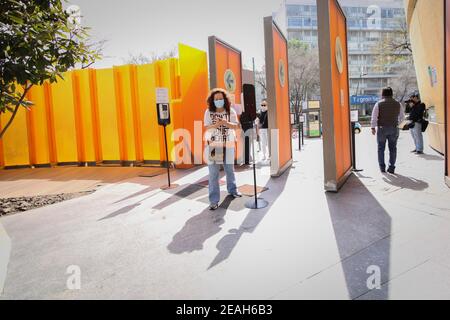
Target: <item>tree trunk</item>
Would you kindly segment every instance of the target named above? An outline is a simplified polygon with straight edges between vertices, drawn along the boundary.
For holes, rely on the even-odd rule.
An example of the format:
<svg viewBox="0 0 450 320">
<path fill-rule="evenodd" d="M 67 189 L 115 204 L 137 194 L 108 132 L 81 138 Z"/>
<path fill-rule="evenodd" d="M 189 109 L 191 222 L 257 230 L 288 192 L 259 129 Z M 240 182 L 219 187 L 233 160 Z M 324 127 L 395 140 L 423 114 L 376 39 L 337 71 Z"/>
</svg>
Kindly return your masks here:
<svg viewBox="0 0 450 320">
<path fill-rule="evenodd" d="M 32 86 L 31 84 L 30 86 L 26 87 L 20 99 L 16 105 L 12 115 L 11 117 L 4 128 L 1 130 L 0 135 L 0 139 L 2 139 L 7 130 L 11 125 L 16 116 L 19 109 L 22 103 L 26 96 L 26 95 Z"/>
</svg>

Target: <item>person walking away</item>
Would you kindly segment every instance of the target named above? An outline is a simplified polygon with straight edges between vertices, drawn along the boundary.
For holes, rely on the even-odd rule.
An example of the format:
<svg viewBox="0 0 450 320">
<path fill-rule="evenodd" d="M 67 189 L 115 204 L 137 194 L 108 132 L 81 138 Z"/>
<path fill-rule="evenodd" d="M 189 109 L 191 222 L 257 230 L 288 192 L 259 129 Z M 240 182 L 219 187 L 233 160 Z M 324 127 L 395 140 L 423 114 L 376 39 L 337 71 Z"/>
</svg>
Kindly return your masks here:
<svg viewBox="0 0 450 320">
<path fill-rule="evenodd" d="M 415 145 L 415 149 L 411 152 L 419 155 L 424 153 L 423 127 L 424 116 L 426 109 L 425 104 L 421 102 L 419 93 L 416 93 L 410 96 L 411 109 L 409 119 L 411 121 L 410 130 Z"/>
<path fill-rule="evenodd" d="M 220 166 L 223 165 L 226 176 L 228 193 L 235 198 L 239 198 L 243 195 L 238 191 L 234 171 L 235 147 L 235 141 L 236 137 L 235 130 L 240 128 L 236 113 L 231 107 L 231 102 L 226 91 L 222 89 L 213 89 L 209 95 L 207 102 L 208 107 L 204 116 L 204 124 L 206 133 L 209 176 L 209 197 L 210 205 L 209 209 L 213 211 L 218 209 L 220 198 L 220 186 L 219 182 L 220 176 Z"/>
<path fill-rule="evenodd" d="M 388 142 L 390 156 L 388 172 L 394 174 L 396 169 L 397 149 L 397 144 L 400 130 L 399 130 L 398 125 L 404 120 L 404 111 L 400 103 L 393 98 L 393 89 L 389 87 L 382 89 L 382 99 L 376 103 L 372 113 L 371 126 L 373 135 L 377 135 L 378 151 L 378 160 L 380 169 L 382 173 L 386 172 L 385 156 L 386 142 Z"/>
<path fill-rule="evenodd" d="M 269 159 L 270 155 L 270 153 L 268 149 L 268 129 L 269 125 L 268 120 L 268 107 L 267 100 L 263 100 L 261 103 L 261 107 L 260 112 L 257 119 L 257 124 L 259 128 L 259 134 L 261 145 L 261 150 L 263 154 L 263 159 L 261 160 L 265 161 Z"/>
</svg>

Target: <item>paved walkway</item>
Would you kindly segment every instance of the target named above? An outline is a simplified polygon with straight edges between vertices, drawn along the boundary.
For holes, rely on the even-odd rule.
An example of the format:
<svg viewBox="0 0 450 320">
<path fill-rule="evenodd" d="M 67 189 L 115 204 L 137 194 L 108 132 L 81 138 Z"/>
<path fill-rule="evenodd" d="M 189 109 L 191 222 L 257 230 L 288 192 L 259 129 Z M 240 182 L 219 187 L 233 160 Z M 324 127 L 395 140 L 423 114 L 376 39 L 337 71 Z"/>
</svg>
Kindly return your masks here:
<svg viewBox="0 0 450 320">
<path fill-rule="evenodd" d="M 322 140 L 307 140 L 304 152 L 295 152 L 295 166 L 279 179 L 270 179 L 268 166 L 258 168 L 258 184 L 270 188 L 262 196 L 271 203 L 267 210 L 253 211 L 244 208 L 245 199 L 223 202 L 221 210 L 214 213 L 208 212 L 207 189 L 200 184 L 208 177 L 207 168 L 177 172 L 175 179 L 180 188 L 167 193 L 157 188 L 165 182 L 165 177 L 145 178 L 136 177 L 105 186 L 90 195 L 18 215 L 3 217 L 0 221 L 11 239 L 12 245 L 3 298 L 116 299 L 400 299 L 432 298 L 450 299 L 450 190 L 443 183 L 443 158 L 429 149 L 424 156 L 411 155 L 411 137 L 405 133 L 401 136 L 398 176 L 383 175 L 377 170 L 375 141 L 366 128 L 358 138 L 358 166 L 366 169 L 361 175 L 353 176 L 338 195 L 323 193 Z M 67 267 L 77 265 L 81 272 L 81 290 L 67 290 Z M 367 285 L 368 270 L 380 271 L 382 289 L 370 291 Z M 239 171 L 237 177 L 240 185 L 252 182 L 252 171 Z"/>
</svg>

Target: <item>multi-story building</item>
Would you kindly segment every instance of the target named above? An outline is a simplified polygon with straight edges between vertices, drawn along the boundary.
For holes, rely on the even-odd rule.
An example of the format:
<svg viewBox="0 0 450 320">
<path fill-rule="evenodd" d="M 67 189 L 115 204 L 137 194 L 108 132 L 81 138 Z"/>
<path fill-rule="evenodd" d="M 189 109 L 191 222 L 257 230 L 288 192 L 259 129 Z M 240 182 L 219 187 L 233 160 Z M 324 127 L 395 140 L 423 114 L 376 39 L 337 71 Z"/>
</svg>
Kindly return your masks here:
<svg viewBox="0 0 450 320">
<path fill-rule="evenodd" d="M 394 32 L 405 19 L 404 0 L 339 0 L 347 17 L 348 29 L 348 39 L 350 83 L 350 94 L 359 96 L 372 95 L 378 96 L 382 88 L 388 85 L 389 78 L 397 77 L 394 70 L 384 66 L 377 65 L 377 53 L 376 46 L 380 43 L 380 39 L 388 33 Z M 317 8 L 315 0 L 283 0 L 280 10 L 274 14 L 277 21 L 281 21 L 287 32 L 288 39 L 296 39 L 308 44 L 314 48 L 318 46 L 318 33 Z M 351 99 L 357 103 L 368 100 L 360 99 Z M 369 108 L 372 103 L 368 103 L 364 106 Z M 364 113 L 366 108 L 362 108 Z"/>
</svg>

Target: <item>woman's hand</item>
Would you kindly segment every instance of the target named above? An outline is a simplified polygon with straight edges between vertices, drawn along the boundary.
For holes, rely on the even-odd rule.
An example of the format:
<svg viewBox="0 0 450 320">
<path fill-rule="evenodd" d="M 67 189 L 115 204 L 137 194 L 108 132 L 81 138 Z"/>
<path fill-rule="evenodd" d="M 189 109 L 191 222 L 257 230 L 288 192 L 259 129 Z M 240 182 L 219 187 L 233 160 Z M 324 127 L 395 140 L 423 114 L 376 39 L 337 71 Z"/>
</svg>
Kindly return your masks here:
<svg viewBox="0 0 450 320">
<path fill-rule="evenodd" d="M 215 125 L 217 127 L 224 126 L 228 126 L 228 122 L 224 120 L 220 119 Z"/>
</svg>

